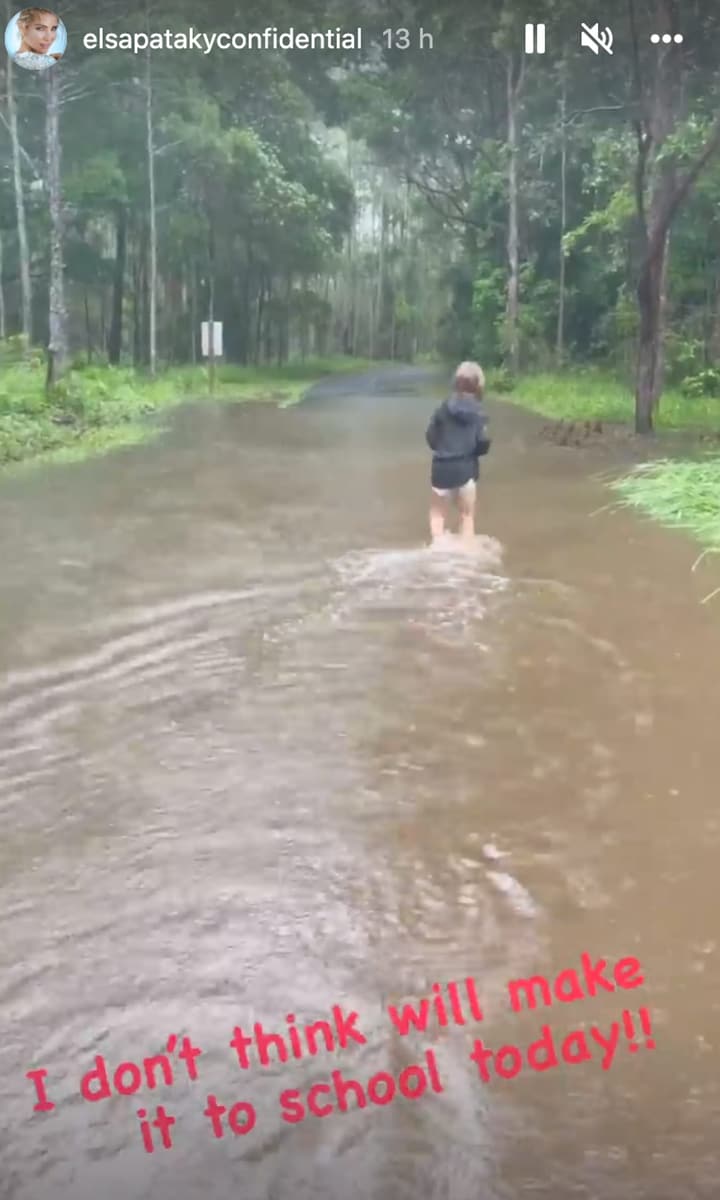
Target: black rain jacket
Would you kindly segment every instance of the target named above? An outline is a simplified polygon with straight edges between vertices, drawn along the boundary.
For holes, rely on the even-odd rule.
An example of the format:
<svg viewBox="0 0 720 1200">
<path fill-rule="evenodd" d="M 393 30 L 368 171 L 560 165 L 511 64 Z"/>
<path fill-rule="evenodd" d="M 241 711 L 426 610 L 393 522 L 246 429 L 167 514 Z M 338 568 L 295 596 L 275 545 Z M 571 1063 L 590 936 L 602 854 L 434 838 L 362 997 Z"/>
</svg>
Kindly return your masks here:
<svg viewBox="0 0 720 1200">
<path fill-rule="evenodd" d="M 436 462 L 468 459 L 475 460 L 487 454 L 491 444 L 487 434 L 488 418 L 480 403 L 472 396 L 454 393 L 433 414 L 426 432 L 426 439 Z"/>
</svg>

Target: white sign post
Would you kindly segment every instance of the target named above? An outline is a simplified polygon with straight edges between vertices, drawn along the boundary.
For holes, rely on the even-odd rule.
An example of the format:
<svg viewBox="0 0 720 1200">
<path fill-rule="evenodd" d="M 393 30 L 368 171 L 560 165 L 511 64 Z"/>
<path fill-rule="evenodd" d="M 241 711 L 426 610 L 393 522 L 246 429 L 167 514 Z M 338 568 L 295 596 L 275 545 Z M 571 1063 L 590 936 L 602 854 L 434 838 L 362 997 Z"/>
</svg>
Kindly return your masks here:
<svg viewBox="0 0 720 1200">
<path fill-rule="evenodd" d="M 201 344 L 202 356 L 208 359 L 208 380 L 210 393 L 214 393 L 215 381 L 215 370 L 216 360 L 222 356 L 222 343 L 223 323 L 216 321 L 201 322 Z M 212 337 L 209 335 L 212 327 Z"/>
<path fill-rule="evenodd" d="M 206 358 L 211 357 L 217 358 L 222 357 L 223 329 L 223 323 L 219 321 L 213 321 L 212 356 L 210 353 L 211 349 L 209 332 L 210 322 L 201 322 L 201 348 L 202 356 Z"/>
</svg>

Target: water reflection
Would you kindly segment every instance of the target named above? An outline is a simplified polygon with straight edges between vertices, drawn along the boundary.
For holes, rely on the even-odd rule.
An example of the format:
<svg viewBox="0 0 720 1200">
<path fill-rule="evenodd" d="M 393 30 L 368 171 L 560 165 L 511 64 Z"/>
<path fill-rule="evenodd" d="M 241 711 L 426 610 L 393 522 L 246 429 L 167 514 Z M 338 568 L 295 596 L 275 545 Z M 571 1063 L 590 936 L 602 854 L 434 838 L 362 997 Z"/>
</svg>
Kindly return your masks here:
<svg viewBox="0 0 720 1200">
<path fill-rule="evenodd" d="M 2 920 L 0 1004 L 7 1032 L 0 1049 L 3 1200 L 166 1197 L 429 1198 L 711 1197 L 717 1189 L 715 1042 L 718 1036 L 715 893 L 718 822 L 710 773 L 720 687 L 714 667 L 720 636 L 710 611 L 697 609 L 685 569 L 695 552 L 626 515 L 587 525 L 603 496 L 580 459 L 533 445 L 531 422 L 508 407 L 494 414 L 497 434 L 481 497 L 482 536 L 472 554 L 424 547 L 426 462 L 407 436 L 436 402 L 417 372 L 396 391 L 392 376 L 331 384 L 299 410 L 246 409 L 186 412 L 164 443 L 4 485 L 0 779 Z M 473 977 L 482 996 L 487 1043 L 532 1040 L 540 1020 L 507 1012 L 505 982 L 526 970 L 555 974 L 585 951 L 613 958 L 636 953 L 645 967 L 658 1049 L 599 1072 L 592 1063 L 488 1086 L 478 1083 L 468 1030 L 450 1026 L 400 1040 L 387 1020 L 386 1005 L 430 994 L 433 984 Z M 203 1047 L 199 1082 L 143 1095 L 143 1104 L 165 1103 L 177 1118 L 175 1149 L 148 1156 L 142 1146 L 135 1097 L 83 1103 L 77 1083 L 99 1052 L 116 1063 L 158 1052 L 172 1032 Z M 444 1093 L 290 1125 L 282 1122 L 277 1098 L 285 1087 L 306 1092 L 338 1066 L 358 1080 L 420 1062 L 429 1047 L 436 1050 Z M 338 1003 L 360 1012 L 368 1045 L 258 1071 L 240 1073 L 228 1045 L 235 1025 L 317 1021 Z M 211 1092 L 227 1104 L 249 1099 L 259 1114 L 252 1136 L 214 1139 L 202 1111 Z M 57 1110 L 34 1116 L 25 1070 L 47 1066 Z M 601 1024 L 617 1019 L 617 999 L 600 997 L 586 1018 Z M 552 1010 L 558 1030 L 578 1025 L 578 1013 Z"/>
</svg>

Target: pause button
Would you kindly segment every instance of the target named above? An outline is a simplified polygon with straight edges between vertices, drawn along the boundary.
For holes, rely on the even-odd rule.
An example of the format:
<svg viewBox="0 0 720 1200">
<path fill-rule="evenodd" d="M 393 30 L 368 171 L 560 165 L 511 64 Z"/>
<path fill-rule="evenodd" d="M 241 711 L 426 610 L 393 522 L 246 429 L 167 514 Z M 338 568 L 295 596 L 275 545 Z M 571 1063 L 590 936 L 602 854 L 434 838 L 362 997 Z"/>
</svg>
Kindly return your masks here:
<svg viewBox="0 0 720 1200">
<path fill-rule="evenodd" d="M 545 24 L 525 24 L 525 54 L 545 54 L 545 32 L 546 28 Z"/>
</svg>

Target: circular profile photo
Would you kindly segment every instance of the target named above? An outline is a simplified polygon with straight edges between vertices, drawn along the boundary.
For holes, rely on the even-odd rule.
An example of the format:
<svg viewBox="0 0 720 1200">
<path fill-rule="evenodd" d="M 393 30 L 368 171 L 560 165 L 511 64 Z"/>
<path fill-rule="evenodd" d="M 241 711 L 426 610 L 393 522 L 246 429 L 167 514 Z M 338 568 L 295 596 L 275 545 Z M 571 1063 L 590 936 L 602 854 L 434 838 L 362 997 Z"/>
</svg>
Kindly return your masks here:
<svg viewBox="0 0 720 1200">
<path fill-rule="evenodd" d="M 43 71 L 53 66 L 63 57 L 67 42 L 67 33 L 62 21 L 54 10 L 35 6 L 23 9 L 14 15 L 7 25 L 5 33 L 5 43 L 7 51 L 15 64 L 25 69 L 33 71 Z"/>
</svg>

